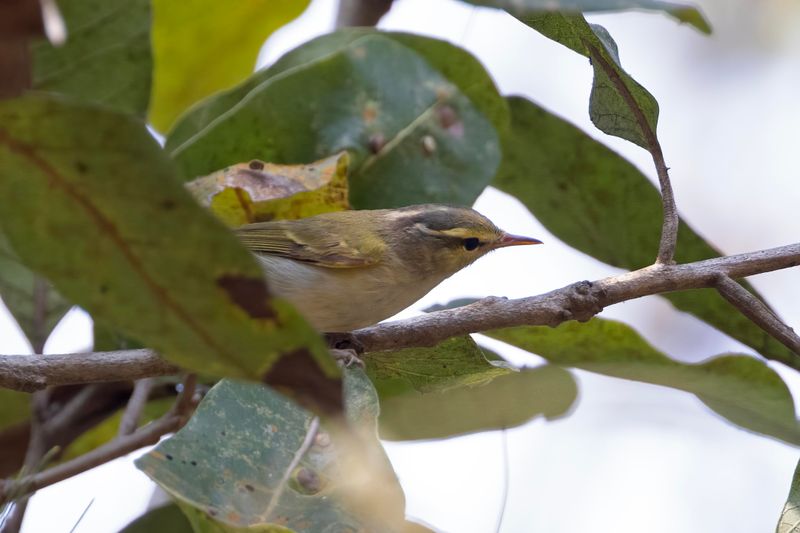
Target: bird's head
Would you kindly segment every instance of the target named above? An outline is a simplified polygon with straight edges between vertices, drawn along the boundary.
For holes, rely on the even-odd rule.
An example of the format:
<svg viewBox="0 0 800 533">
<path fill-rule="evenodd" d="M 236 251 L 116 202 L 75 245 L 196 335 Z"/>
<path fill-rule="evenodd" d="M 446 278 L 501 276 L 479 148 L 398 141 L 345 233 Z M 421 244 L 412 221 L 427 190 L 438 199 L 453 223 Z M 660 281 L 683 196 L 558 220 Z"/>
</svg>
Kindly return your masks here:
<svg viewBox="0 0 800 533">
<path fill-rule="evenodd" d="M 495 226 L 490 220 L 471 208 L 431 204 L 392 210 L 389 219 L 387 239 L 398 242 L 394 249 L 400 259 L 410 267 L 428 273 L 437 273 L 446 277 L 460 270 L 489 252 L 504 247 L 520 245 L 542 244 L 538 239 L 509 234 Z"/>
</svg>

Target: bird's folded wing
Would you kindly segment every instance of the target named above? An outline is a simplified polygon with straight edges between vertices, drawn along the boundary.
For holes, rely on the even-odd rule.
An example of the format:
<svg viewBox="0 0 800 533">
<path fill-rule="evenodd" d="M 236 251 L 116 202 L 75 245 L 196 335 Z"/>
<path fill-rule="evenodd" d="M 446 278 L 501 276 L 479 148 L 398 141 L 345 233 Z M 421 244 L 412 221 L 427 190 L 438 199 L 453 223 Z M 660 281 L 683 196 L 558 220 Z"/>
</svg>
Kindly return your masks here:
<svg viewBox="0 0 800 533">
<path fill-rule="evenodd" d="M 385 246 L 377 237 L 366 232 L 361 228 L 356 229 L 354 235 L 343 238 L 335 226 L 321 228 L 319 224 L 310 229 L 296 222 L 274 221 L 247 225 L 233 229 L 243 244 L 254 253 L 279 256 L 332 268 L 353 268 L 374 265 L 379 263 L 384 254 Z"/>
</svg>

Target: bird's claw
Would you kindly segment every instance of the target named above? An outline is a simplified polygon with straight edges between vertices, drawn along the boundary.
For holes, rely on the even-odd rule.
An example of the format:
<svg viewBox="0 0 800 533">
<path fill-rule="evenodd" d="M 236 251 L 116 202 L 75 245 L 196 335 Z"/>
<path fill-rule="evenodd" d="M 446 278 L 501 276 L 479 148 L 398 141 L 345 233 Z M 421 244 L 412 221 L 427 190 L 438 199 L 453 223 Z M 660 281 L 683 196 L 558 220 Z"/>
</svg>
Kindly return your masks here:
<svg viewBox="0 0 800 533">
<path fill-rule="evenodd" d="M 353 349 L 345 349 L 331 348 L 330 351 L 331 355 L 336 359 L 337 363 L 346 368 L 349 368 L 355 365 L 361 368 L 365 368 L 365 363 L 358 357 L 357 352 Z"/>
</svg>

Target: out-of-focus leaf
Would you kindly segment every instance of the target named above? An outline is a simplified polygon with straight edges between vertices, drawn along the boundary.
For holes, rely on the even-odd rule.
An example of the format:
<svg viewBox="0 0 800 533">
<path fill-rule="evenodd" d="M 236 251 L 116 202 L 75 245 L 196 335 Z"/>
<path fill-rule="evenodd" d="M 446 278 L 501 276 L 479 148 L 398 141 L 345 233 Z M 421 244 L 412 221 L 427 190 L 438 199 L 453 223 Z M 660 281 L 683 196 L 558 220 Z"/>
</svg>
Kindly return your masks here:
<svg viewBox="0 0 800 533">
<path fill-rule="evenodd" d="M 382 438 L 397 440 L 444 438 L 461 434 L 515 426 L 541 415 L 551 418 L 565 414 L 576 399 L 577 387 L 569 373 L 555 367 L 519 370 L 494 356 L 490 360 L 471 338 L 467 336 L 449 339 L 432 348 L 416 348 L 393 351 L 368 353 L 365 358 L 366 369 L 380 396 L 381 402 L 380 431 Z"/>
<path fill-rule="evenodd" d="M 66 447 L 59 457 L 59 462 L 67 461 L 87 453 L 112 440 L 117 437 L 124 410 L 119 410 L 111 416 L 81 435 Z M 167 412 L 174 402 L 174 398 L 162 398 L 147 403 L 142 411 L 139 424 L 143 425 L 157 419 Z"/>
<path fill-rule="evenodd" d="M 659 193 L 647 178 L 632 164 L 573 125 L 521 97 L 512 97 L 508 99 L 513 118 L 510 132 L 503 142 L 504 159 L 493 185 L 518 198 L 557 237 L 579 250 L 616 267 L 634 270 L 652 263 L 659 245 L 662 211 Z M 788 349 L 737 311 L 713 289 L 663 294 L 675 307 L 693 315 L 767 356 L 784 360 L 795 356 Z M 675 259 L 681 263 L 706 259 L 721 255 L 686 224 L 681 222 Z M 756 295 L 749 285 L 744 285 Z"/>
<path fill-rule="evenodd" d="M 208 207 L 229 226 L 236 227 L 249 223 L 279 219 L 297 219 L 333 211 L 349 209 L 347 190 L 347 174 L 349 159 L 347 152 L 306 165 L 278 165 L 255 160 L 230 166 L 213 174 L 187 182 L 187 188 L 201 204 Z"/>
<path fill-rule="evenodd" d="M 539 13 L 517 17 L 523 22 L 549 38 L 591 59 L 594 76 L 589 109 L 591 121 L 603 132 L 623 138 L 649 150 L 656 135 L 658 115 L 658 104 L 651 94 L 622 69 L 616 44 L 608 32 L 601 26 L 587 23 L 581 14 Z"/>
<path fill-rule="evenodd" d="M 273 32 L 299 15 L 307 6 L 310 0 L 262 0 L 242 2 L 220 2 L 213 0 L 197 0 L 190 2 L 177 2 L 170 0 L 154 0 L 153 42 L 155 61 L 153 100 L 149 116 L 150 122 L 160 131 L 167 131 L 178 115 L 195 102 L 212 93 L 229 87 L 240 81 L 253 71 L 258 53 L 263 43 Z"/>
<path fill-rule="evenodd" d="M 20 261 L 4 234 L 0 232 L 0 296 L 28 339 L 34 351 L 40 351 L 49 335 L 71 306 L 47 281 L 36 275 Z"/>
<path fill-rule="evenodd" d="M 563 416 L 569 412 L 577 397 L 577 385 L 569 372 L 557 367 L 549 365 L 531 369 L 523 369 L 500 376 L 483 385 L 461 387 L 426 394 L 413 391 L 381 398 L 381 415 L 379 419 L 381 437 L 390 440 L 412 440 L 445 438 L 475 432 L 494 430 L 518 426 L 538 416 L 543 416 L 549 420 Z"/>
<path fill-rule="evenodd" d="M 700 31 L 706 34 L 711 34 L 711 27 L 699 10 L 693 7 L 660 0 L 463 0 L 471 4 L 505 9 L 515 16 L 522 17 L 532 15 L 538 12 L 551 12 L 555 11 L 579 13 L 584 12 L 601 12 L 634 9 L 661 11 L 682 23 L 690 24 Z"/>
<path fill-rule="evenodd" d="M 0 197 L 7 199 L 1 225 L 16 252 L 28 265 L 47 276 L 63 294 L 126 335 L 146 343 L 180 366 L 207 373 L 264 379 L 317 402 L 320 408 L 341 406 L 338 371 L 321 340 L 286 301 L 270 297 L 263 275 L 253 258 L 225 228 L 193 201 L 177 177 L 176 170 L 141 123 L 125 115 L 38 95 L 0 102 Z"/>
<path fill-rule="evenodd" d="M 26 393 L 0 388 L 0 429 L 2 429 L 25 421 L 29 419 L 31 406 L 30 401 L 31 395 Z"/>
<path fill-rule="evenodd" d="M 759 360 L 743 355 L 726 355 L 713 358 L 699 364 L 688 364 L 674 361 L 652 347 L 630 327 L 618 322 L 596 318 L 586 323 L 568 322 L 556 328 L 540 327 L 522 327 L 486 332 L 489 336 L 537 354 L 557 365 L 574 367 L 610 376 L 660 385 L 693 393 L 711 409 L 740 427 L 796 445 L 800 443 L 800 427 L 796 418 L 793 399 L 789 389 L 776 373 Z"/>
<path fill-rule="evenodd" d="M 458 387 L 484 384 L 499 376 L 516 371 L 511 365 L 500 361 L 488 361 L 481 350 L 470 336 L 448 339 L 431 348 L 413 348 L 394 351 L 372 352 L 365 356 L 366 371 L 379 393 L 382 399 L 411 391 L 423 393 L 439 392 Z"/>
<path fill-rule="evenodd" d="M 800 522 L 800 463 L 798 463 L 792 481 L 787 501 L 784 506 L 776 529 L 776 533 L 797 533 Z"/>
<path fill-rule="evenodd" d="M 34 62 L 34 88 L 65 94 L 85 102 L 96 102 L 143 117 L 147 109 L 151 86 L 152 61 L 150 43 L 150 0 L 71 0 L 58 3 L 67 27 L 67 41 L 63 46 L 55 47 L 48 42 L 40 42 L 33 48 Z"/>
<path fill-rule="evenodd" d="M 353 157 L 350 175 L 350 202 L 357 208 L 391 207 L 428 202 L 471 204 L 497 169 L 500 158 L 498 135 L 507 122 L 507 109 L 484 69 L 469 54 L 449 44 L 422 37 L 355 30 L 345 31 L 319 38 L 288 54 L 272 68 L 256 74 L 237 88 L 199 104 L 181 120 L 167 138 L 167 147 L 189 176 L 203 175 L 233 163 L 256 158 L 281 164 L 308 161 L 346 149 Z"/>
<path fill-rule="evenodd" d="M 190 520 L 206 522 L 202 530 L 213 531 L 215 522 L 218 530 L 247 527 L 283 527 L 297 531 L 356 531 L 369 530 L 392 531 L 389 527 L 375 529 L 363 522 L 370 509 L 351 509 L 341 500 L 343 487 L 353 482 L 350 470 L 340 470 L 340 442 L 323 428 L 314 438 L 313 443 L 297 464 L 293 464 L 295 456 L 305 450 L 303 443 L 309 436 L 312 419 L 309 413 L 267 387 L 223 380 L 208 393 L 187 425 L 174 436 L 162 442 L 153 450 L 136 461 L 137 466 L 174 497 L 203 513 L 189 514 Z M 345 395 L 350 419 L 369 434 L 386 471 L 392 472 L 375 436 L 375 419 L 378 409 L 376 392 L 361 369 L 345 371 Z M 391 473 L 390 487 L 381 488 L 398 496 L 393 513 L 402 518 L 402 495 L 394 477 Z"/>
<path fill-rule="evenodd" d="M 177 504 L 171 503 L 148 511 L 144 514 L 126 526 L 120 533 L 195 533 L 189 521 L 181 510 Z"/>
</svg>

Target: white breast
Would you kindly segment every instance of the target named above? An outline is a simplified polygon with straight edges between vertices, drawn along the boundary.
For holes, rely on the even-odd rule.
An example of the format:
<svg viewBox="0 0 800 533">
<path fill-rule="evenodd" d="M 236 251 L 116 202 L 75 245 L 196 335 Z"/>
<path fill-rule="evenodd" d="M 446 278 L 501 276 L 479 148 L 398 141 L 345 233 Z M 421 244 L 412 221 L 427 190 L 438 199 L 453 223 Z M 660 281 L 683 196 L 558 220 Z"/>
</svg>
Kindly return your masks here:
<svg viewBox="0 0 800 533">
<path fill-rule="evenodd" d="M 353 268 L 331 269 L 275 256 L 257 255 L 266 274 L 270 288 L 273 293 L 290 301 L 309 321 L 317 329 L 324 332 L 345 332 L 374 324 L 399 312 L 423 296 L 444 279 L 441 275 L 433 279 L 402 279 L 391 282 L 385 267 L 379 266 Z"/>
</svg>

